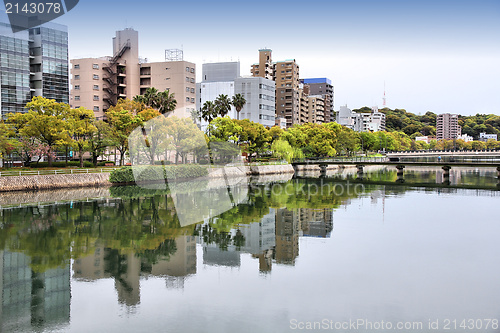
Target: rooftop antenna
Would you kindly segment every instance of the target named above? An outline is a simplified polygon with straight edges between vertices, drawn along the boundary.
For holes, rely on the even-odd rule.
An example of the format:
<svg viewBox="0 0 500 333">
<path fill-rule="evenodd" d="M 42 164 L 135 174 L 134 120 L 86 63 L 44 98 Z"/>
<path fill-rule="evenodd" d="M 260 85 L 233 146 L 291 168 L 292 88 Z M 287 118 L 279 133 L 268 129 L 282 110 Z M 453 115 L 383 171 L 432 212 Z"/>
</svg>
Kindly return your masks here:
<svg viewBox="0 0 500 333">
<path fill-rule="evenodd" d="M 386 105 L 386 100 L 385 85 L 385 80 L 384 83 L 384 87 L 383 102 L 383 106 L 385 109 Z"/>
</svg>

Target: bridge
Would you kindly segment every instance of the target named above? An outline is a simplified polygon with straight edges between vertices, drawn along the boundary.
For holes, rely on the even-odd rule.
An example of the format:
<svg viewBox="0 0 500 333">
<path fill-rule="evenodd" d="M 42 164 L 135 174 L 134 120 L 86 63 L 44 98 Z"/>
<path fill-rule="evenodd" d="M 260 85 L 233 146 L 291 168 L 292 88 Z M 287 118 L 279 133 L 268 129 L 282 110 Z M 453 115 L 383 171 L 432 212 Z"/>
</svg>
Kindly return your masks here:
<svg viewBox="0 0 500 333">
<path fill-rule="evenodd" d="M 392 165 L 396 167 L 397 171 L 398 182 L 404 182 L 404 169 L 408 166 L 434 166 L 441 167 L 443 171 L 444 184 L 449 184 L 450 171 L 452 167 L 481 167 L 496 168 L 498 175 L 498 182 L 497 187 L 500 187 L 500 153 L 498 157 L 484 154 L 481 159 L 461 161 L 458 157 L 467 157 L 455 154 L 455 155 L 444 156 L 449 158 L 443 158 L 440 154 L 430 160 L 420 161 L 416 159 L 404 160 L 395 155 L 383 157 L 369 157 L 341 158 L 309 159 L 301 159 L 295 160 L 291 163 L 295 171 L 297 171 L 297 166 L 304 165 L 318 165 L 320 169 L 322 177 L 326 176 L 327 169 L 329 165 L 355 165 L 357 169 L 358 178 L 363 179 L 363 166 L 374 165 L 379 165 L 383 166 Z"/>
</svg>

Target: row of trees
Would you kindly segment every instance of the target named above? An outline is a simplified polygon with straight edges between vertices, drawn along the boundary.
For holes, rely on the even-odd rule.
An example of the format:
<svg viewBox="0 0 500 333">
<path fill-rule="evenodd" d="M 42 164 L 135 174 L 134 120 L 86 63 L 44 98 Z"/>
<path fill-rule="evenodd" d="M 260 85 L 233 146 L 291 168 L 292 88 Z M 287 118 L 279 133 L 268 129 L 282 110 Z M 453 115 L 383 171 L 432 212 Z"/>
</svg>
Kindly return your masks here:
<svg viewBox="0 0 500 333">
<path fill-rule="evenodd" d="M 422 115 L 416 115 L 403 109 L 394 109 L 384 108 L 379 110 L 386 115 L 386 127 L 388 132 L 398 131 L 403 132 L 413 139 L 418 136 L 436 136 L 436 124 L 437 114 L 429 111 Z M 462 133 L 473 137 L 474 139 L 478 139 L 480 133 L 495 134 L 500 134 L 500 116 L 492 114 L 477 114 L 473 116 L 459 116 L 458 122 L 462 129 Z M 358 112 L 371 112 L 371 108 L 364 107 L 359 109 L 352 110 Z"/>
<path fill-rule="evenodd" d="M 408 129 L 416 120 L 414 116 L 403 110 L 392 110 L 387 119 L 388 132 L 355 132 L 336 123 L 296 125 L 286 130 L 276 127 L 268 128 L 248 120 L 231 119 L 226 116 L 233 105 L 239 114 L 246 102 L 242 95 L 237 94 L 230 100 L 227 95 L 219 95 L 215 101 L 207 101 L 200 110 L 191 115 L 193 119 L 172 117 L 159 117 L 174 110 L 177 104 L 173 94 L 150 88 L 146 93 L 131 100 L 121 100 L 106 112 L 107 121 L 95 119 L 92 111 L 84 108 L 72 109 L 66 104 L 36 96 L 27 105 L 28 113 L 9 114 L 5 122 L 0 123 L 0 154 L 9 154 L 15 151 L 28 165 L 35 156 L 47 156 L 50 166 L 57 150 L 78 152 L 82 167 L 84 152 L 90 152 L 94 164 L 112 146 L 120 152 L 120 165 L 124 164 L 124 157 L 129 154 L 131 161 L 143 161 L 151 165 L 173 152 L 176 161 L 187 162 L 190 155 L 196 163 L 210 155 L 210 161 L 214 161 L 211 151 L 226 151 L 234 154 L 241 149 L 251 160 L 271 155 L 289 161 L 294 158 L 350 155 L 359 152 L 386 150 L 461 149 L 498 149 L 500 144 L 496 141 L 466 143 L 461 140 L 433 141 L 429 144 L 414 141 L 415 132 L 409 136 Z M 201 118 L 209 123 L 206 133 L 201 132 L 195 124 Z M 435 122 L 435 114 L 429 112 L 420 118 L 428 124 Z M 434 134 L 433 130 L 424 127 L 417 134 Z M 399 131 L 395 129 L 407 124 Z M 222 144 L 231 142 L 232 146 Z M 490 122 L 496 120 L 488 118 Z"/>
</svg>

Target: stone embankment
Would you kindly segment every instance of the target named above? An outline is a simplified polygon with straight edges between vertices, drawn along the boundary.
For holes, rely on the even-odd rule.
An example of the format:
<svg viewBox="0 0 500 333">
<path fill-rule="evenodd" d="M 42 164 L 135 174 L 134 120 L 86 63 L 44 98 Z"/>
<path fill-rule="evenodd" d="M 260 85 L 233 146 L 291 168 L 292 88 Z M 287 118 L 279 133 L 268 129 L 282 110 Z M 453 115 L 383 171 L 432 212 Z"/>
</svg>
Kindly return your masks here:
<svg viewBox="0 0 500 333">
<path fill-rule="evenodd" d="M 109 173 L 95 173 L 93 174 L 72 174 L 50 175 L 17 176 L 7 177 L 0 177 L 0 192 L 15 191 L 27 191 L 46 190 L 68 188 L 89 187 L 110 186 L 109 177 Z M 236 177 L 247 176 L 281 174 L 293 174 L 294 172 L 292 165 L 264 165 L 260 166 L 239 166 L 220 168 L 216 168 L 210 169 L 208 178 Z"/>
<path fill-rule="evenodd" d="M 0 177 L 0 192 L 9 191 L 21 191 L 19 190 L 27 191 L 53 189 L 83 187 L 89 187 L 108 186 L 112 184 L 109 181 L 109 173 L 95 173 L 91 174 L 72 174 L 50 175 L 17 176 L 7 177 Z"/>
</svg>

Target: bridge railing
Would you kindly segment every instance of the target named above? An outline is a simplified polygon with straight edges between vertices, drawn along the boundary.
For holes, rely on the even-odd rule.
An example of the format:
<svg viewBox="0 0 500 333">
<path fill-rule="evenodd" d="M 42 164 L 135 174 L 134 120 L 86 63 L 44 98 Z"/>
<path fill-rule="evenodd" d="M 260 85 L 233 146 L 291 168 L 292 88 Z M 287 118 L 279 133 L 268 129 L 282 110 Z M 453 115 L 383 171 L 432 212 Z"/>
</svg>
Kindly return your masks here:
<svg viewBox="0 0 500 333">
<path fill-rule="evenodd" d="M 348 163 L 363 162 L 387 162 L 390 160 L 386 157 L 366 157 L 356 156 L 354 157 L 333 157 L 313 159 L 294 159 L 291 163 L 299 163 L 316 164 L 332 162 L 336 163 L 340 163 L 344 162 Z"/>
</svg>

